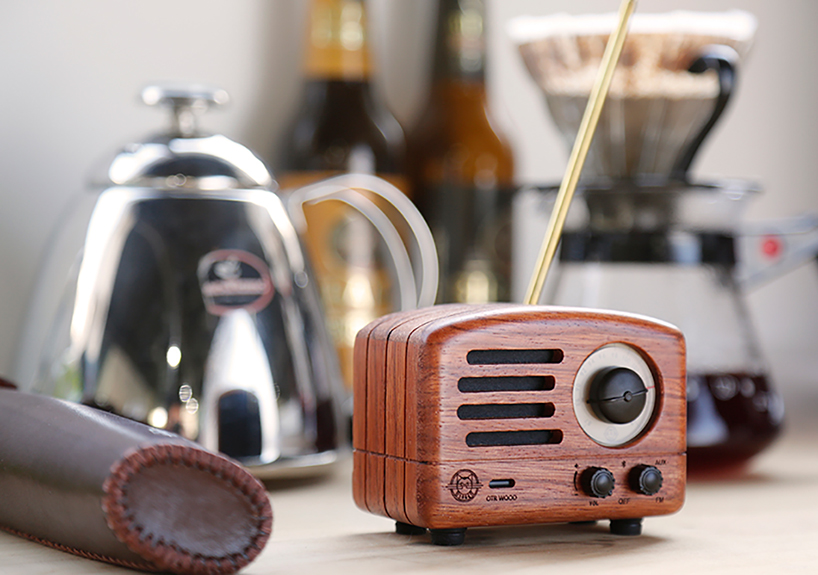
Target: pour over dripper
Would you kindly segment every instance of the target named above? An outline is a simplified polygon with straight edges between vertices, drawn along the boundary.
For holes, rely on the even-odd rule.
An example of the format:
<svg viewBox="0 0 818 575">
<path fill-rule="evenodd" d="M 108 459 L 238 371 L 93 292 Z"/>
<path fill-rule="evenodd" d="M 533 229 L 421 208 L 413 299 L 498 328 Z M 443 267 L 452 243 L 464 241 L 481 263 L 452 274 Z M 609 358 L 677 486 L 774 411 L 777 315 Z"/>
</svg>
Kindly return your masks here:
<svg viewBox="0 0 818 575">
<path fill-rule="evenodd" d="M 664 14 L 638 14 L 634 16 L 583 173 L 583 180 L 647 178 L 651 179 L 684 178 L 697 150 L 719 117 L 731 95 L 735 68 L 748 51 L 756 28 L 756 19 L 748 12 L 735 11 L 724 13 L 675 12 Z M 615 18 L 613 14 L 573 16 L 562 14 L 548 17 L 524 17 L 513 20 L 508 31 L 516 43 L 530 73 L 542 91 L 556 126 L 570 147 L 577 133 L 590 89 Z"/>
</svg>

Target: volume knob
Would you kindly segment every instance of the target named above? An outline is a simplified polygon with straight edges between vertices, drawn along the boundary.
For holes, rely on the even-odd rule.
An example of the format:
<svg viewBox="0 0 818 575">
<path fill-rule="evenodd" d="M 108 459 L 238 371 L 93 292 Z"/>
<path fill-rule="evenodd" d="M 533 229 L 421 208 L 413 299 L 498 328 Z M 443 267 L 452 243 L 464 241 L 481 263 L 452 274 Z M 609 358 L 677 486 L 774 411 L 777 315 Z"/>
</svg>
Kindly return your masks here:
<svg viewBox="0 0 818 575">
<path fill-rule="evenodd" d="M 606 498 L 612 494 L 615 484 L 615 480 L 613 474 L 605 468 L 593 467 L 584 470 L 580 478 L 580 485 L 583 491 L 588 495 L 598 498 Z"/>
</svg>

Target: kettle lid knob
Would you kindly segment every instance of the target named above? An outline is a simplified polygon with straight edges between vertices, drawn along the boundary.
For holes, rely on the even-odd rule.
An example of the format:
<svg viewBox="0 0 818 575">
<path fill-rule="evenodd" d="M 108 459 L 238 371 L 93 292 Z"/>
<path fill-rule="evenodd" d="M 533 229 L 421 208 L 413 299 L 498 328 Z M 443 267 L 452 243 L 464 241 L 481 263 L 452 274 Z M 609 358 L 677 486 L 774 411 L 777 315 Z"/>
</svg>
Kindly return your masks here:
<svg viewBox="0 0 818 575">
<path fill-rule="evenodd" d="M 220 134 L 206 134 L 198 130 L 198 117 L 209 109 L 226 105 L 230 98 L 225 90 L 197 84 L 174 84 L 149 85 L 141 91 L 142 100 L 146 105 L 168 108 L 171 113 L 171 127 L 143 141 L 127 145 L 116 154 L 104 173 L 92 181 L 93 187 L 106 187 L 112 185 L 163 188 L 184 188 L 189 191 L 202 190 L 263 188 L 271 190 L 276 188 L 276 183 L 263 161 L 248 148 Z"/>
<path fill-rule="evenodd" d="M 160 106 L 170 108 L 172 115 L 172 133 L 184 137 L 191 137 L 197 135 L 197 117 L 209 109 L 226 105 L 229 101 L 229 95 L 225 90 L 209 86 L 194 84 L 164 84 L 145 87 L 141 93 L 142 101 L 149 106 Z"/>
</svg>

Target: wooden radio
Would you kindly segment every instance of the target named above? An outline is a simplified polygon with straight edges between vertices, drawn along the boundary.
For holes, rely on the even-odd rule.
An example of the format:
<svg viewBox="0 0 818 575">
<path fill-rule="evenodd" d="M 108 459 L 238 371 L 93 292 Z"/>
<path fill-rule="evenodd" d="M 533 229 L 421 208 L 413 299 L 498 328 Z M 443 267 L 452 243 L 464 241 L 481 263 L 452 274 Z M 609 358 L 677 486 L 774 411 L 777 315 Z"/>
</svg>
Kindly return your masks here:
<svg viewBox="0 0 818 575">
<path fill-rule="evenodd" d="M 430 528 L 433 544 L 451 545 L 462 544 L 467 527 L 559 522 L 580 522 L 609 519 L 612 534 L 639 535 L 643 517 L 673 513 L 683 505 L 686 475 L 685 352 L 683 335 L 673 326 L 640 316 L 582 309 L 506 304 L 445 305 L 389 315 L 373 322 L 358 333 L 354 351 L 353 483 L 355 503 L 364 510 L 394 519 L 398 533 L 416 533 Z"/>
<path fill-rule="evenodd" d="M 354 347 L 353 494 L 359 508 L 394 519 L 398 533 L 414 533 L 430 528 L 433 544 L 462 544 L 467 527 L 554 522 L 583 522 L 609 518 L 613 534 L 639 535 L 643 517 L 675 512 L 683 504 L 686 472 L 685 352 L 683 335 L 674 327 L 645 317 L 601 311 L 535 306 L 539 299 L 624 40 L 636 0 L 622 0 L 617 26 L 610 37 L 552 214 L 524 305 L 440 306 L 389 315 L 371 323 L 358 333 Z"/>
</svg>

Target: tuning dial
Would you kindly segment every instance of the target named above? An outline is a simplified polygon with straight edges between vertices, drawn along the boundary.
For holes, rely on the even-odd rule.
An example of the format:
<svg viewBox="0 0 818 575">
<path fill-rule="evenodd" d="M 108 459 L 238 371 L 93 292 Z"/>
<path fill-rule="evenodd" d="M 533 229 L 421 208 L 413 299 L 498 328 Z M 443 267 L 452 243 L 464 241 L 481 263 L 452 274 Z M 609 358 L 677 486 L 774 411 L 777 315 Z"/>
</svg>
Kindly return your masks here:
<svg viewBox="0 0 818 575">
<path fill-rule="evenodd" d="M 645 465 L 640 465 L 633 468 L 629 475 L 629 481 L 631 489 L 636 492 L 646 495 L 654 495 L 661 489 L 663 482 L 663 476 L 659 469 L 653 466 Z"/>
<path fill-rule="evenodd" d="M 608 470 L 604 468 L 593 467 L 584 470 L 580 478 L 580 485 L 583 491 L 588 495 L 598 498 L 606 498 L 612 494 L 615 484 L 615 480 L 613 474 Z"/>
<path fill-rule="evenodd" d="M 588 401 L 594 411 L 599 417 L 616 424 L 623 424 L 633 422 L 642 412 L 646 403 L 647 389 L 639 375 L 631 369 L 619 367 L 611 369 L 604 370 L 594 377 L 591 387 Z"/>
<path fill-rule="evenodd" d="M 595 350 L 583 362 L 574 378 L 573 399 L 574 413 L 581 428 L 596 443 L 608 447 L 624 446 L 636 439 L 647 431 L 657 412 L 658 386 L 652 369 L 640 351 L 626 344 L 612 343 Z"/>
</svg>

